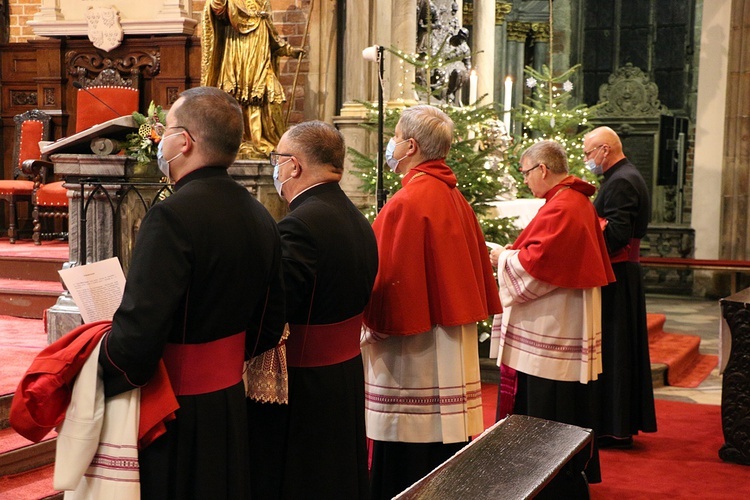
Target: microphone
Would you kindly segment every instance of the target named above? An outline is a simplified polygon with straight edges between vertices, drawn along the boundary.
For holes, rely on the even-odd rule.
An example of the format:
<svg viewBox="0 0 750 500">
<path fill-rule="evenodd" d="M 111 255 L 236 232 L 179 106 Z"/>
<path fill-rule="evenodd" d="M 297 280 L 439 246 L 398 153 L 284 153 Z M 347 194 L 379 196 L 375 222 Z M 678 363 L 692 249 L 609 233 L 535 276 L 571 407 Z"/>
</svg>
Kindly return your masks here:
<svg viewBox="0 0 750 500">
<path fill-rule="evenodd" d="M 73 85 L 76 89 L 83 90 L 95 99 L 105 106 L 115 114 L 115 117 L 119 118 L 122 114 L 116 110 L 81 84 L 79 81 L 73 81 Z"/>
</svg>

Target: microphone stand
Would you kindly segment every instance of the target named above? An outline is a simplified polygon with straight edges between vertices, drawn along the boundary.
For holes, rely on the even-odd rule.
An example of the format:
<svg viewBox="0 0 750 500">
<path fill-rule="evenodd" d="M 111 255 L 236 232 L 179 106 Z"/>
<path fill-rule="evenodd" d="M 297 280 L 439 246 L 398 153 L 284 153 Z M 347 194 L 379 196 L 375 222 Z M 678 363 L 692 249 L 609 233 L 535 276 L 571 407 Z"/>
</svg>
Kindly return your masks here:
<svg viewBox="0 0 750 500">
<path fill-rule="evenodd" d="M 377 212 L 379 213 L 386 201 L 387 193 L 383 185 L 383 180 L 384 136 L 384 113 L 383 90 L 384 60 L 383 62 L 384 47 L 379 45 L 377 49 L 378 57 L 378 107 L 379 111 L 378 120 L 378 152 L 376 192 Z"/>
</svg>

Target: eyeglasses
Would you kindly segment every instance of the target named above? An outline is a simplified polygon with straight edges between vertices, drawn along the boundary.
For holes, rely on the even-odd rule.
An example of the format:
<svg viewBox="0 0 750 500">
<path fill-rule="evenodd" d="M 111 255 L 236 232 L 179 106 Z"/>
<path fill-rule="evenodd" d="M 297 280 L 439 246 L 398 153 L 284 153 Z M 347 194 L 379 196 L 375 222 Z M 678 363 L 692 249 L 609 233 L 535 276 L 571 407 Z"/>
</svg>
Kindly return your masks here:
<svg viewBox="0 0 750 500">
<path fill-rule="evenodd" d="M 535 166 L 527 170 L 521 170 L 521 172 L 524 178 L 526 179 L 530 173 L 530 172 L 544 164 L 540 163 Z"/>
<path fill-rule="evenodd" d="M 291 158 L 295 155 L 289 154 L 279 153 L 274 151 L 272 152 L 271 152 L 269 157 L 269 161 L 272 167 L 277 167 L 279 164 L 280 157 L 287 157 Z"/>
<path fill-rule="evenodd" d="M 193 142 L 196 142 L 194 138 L 190 132 L 186 127 L 182 126 L 171 126 L 164 129 L 178 128 L 183 129 L 188 135 Z"/>
<path fill-rule="evenodd" d="M 604 146 L 606 145 L 604 144 L 602 144 L 598 146 L 593 148 L 588 151 L 584 151 L 584 158 L 586 158 L 587 159 L 591 153 Z"/>
</svg>

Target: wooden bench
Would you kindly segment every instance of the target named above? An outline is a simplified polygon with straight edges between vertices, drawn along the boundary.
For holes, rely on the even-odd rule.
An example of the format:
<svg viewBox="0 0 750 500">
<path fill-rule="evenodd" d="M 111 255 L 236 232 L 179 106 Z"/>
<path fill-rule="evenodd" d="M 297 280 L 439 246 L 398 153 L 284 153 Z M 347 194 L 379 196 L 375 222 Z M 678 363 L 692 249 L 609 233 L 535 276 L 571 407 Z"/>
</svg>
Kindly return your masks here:
<svg viewBox="0 0 750 500">
<path fill-rule="evenodd" d="M 639 258 L 641 265 L 645 267 L 652 267 L 682 269 L 687 270 L 703 270 L 726 271 L 731 272 L 731 294 L 737 293 L 737 284 L 739 275 L 745 273 L 750 273 L 750 261 L 709 259 L 678 258 L 647 256 Z"/>
<path fill-rule="evenodd" d="M 451 458 L 395 498 L 401 500 L 411 500 L 498 499 L 502 498 L 522 499 L 535 498 L 572 457 L 591 443 L 594 431 L 570 425 L 521 415 L 512 415 L 495 424 Z"/>
</svg>

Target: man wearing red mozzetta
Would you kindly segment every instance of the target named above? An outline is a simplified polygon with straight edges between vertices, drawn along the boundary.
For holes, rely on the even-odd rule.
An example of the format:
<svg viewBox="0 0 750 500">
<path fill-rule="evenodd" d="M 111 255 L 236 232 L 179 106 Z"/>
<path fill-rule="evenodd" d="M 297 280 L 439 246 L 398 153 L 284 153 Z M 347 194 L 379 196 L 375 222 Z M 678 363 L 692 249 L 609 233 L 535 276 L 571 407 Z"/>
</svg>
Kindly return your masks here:
<svg viewBox="0 0 750 500">
<path fill-rule="evenodd" d="M 596 211 L 589 197 L 595 193 L 595 187 L 569 174 L 565 149 L 554 141 L 539 141 L 521 155 L 521 169 L 525 182 L 535 196 L 547 200 L 510 248 L 493 250 L 491 257 L 497 265 L 500 296 L 504 310 L 501 317 L 496 317 L 491 345 L 491 357 L 497 355 L 501 373 L 498 407 L 498 420 L 509 413 L 522 414 L 590 428 L 597 422 L 597 407 L 592 382 L 601 374 L 601 287 L 615 280 Z M 600 482 L 598 453 L 595 448 L 578 454 L 555 478 L 546 491 L 556 498 L 584 498 L 588 496 L 587 482 Z"/>
<path fill-rule="evenodd" d="M 371 474 L 373 499 L 391 498 L 421 478 L 465 445 L 470 437 L 483 431 L 480 376 L 478 358 L 477 323 L 500 311 L 497 291 L 483 235 L 472 209 L 456 187 L 457 178 L 444 161 L 452 143 L 453 123 L 447 115 L 435 107 L 420 105 L 404 110 L 386 152 L 386 160 L 393 171 L 403 175 L 403 188 L 388 201 L 373 224 L 379 250 L 379 269 L 370 302 L 364 316 L 363 355 L 365 366 L 367 435 L 374 440 Z"/>
</svg>

